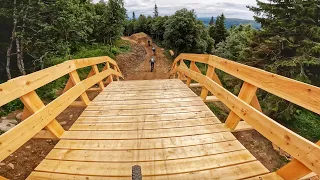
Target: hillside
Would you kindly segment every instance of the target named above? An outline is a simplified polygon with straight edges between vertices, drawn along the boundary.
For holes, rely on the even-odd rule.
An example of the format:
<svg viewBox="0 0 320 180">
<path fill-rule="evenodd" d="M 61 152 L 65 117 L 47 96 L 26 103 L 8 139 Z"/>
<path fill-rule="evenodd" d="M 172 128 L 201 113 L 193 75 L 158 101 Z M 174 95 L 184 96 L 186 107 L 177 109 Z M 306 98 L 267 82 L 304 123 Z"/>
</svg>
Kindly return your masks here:
<svg viewBox="0 0 320 180">
<path fill-rule="evenodd" d="M 226 18 L 225 23 L 225 24 L 228 29 L 233 26 L 236 26 L 242 24 L 251 24 L 254 28 L 259 29 L 261 28 L 261 25 L 253 20 L 240 19 L 234 18 Z M 202 17 L 197 19 L 199 19 L 199 20 L 203 21 L 206 26 L 209 24 L 211 17 Z M 215 18 L 214 18 L 215 20 L 217 19 Z"/>
</svg>

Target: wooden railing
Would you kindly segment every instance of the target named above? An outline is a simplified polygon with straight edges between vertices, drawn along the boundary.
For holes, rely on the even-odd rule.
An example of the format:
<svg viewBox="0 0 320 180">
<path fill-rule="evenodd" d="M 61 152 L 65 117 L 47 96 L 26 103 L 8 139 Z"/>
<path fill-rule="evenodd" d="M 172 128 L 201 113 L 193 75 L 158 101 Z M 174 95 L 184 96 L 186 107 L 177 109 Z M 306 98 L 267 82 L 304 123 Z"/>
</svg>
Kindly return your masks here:
<svg viewBox="0 0 320 180">
<path fill-rule="evenodd" d="M 105 87 L 104 83 L 110 83 L 115 76 L 118 81 L 119 77 L 123 78 L 121 71 L 115 61 L 108 57 L 98 57 L 94 58 L 88 58 L 68 61 L 25 76 L 18 77 L 0 85 L 0 106 L 18 98 L 24 103 L 23 118 L 22 116 L 23 121 L 16 126 L 0 136 L 0 162 L 29 140 L 35 136 L 47 135 L 59 138 L 65 131 L 55 118 L 70 105 L 81 106 L 87 106 L 90 101 L 87 95 L 86 91 L 97 84 L 99 88 L 92 88 L 97 90 L 101 90 Z M 69 79 L 62 94 L 54 100 L 46 105 L 41 100 L 35 91 L 37 89 L 69 73 Z M 81 81 L 76 69 L 92 66 L 90 73 L 87 78 Z M 97 64 L 106 64 L 100 73 Z M 75 101 L 80 97 L 81 101 Z M 42 130 L 45 127 L 48 131 Z"/>
<path fill-rule="evenodd" d="M 278 174 L 285 179 L 298 179 L 313 171 L 319 175 L 320 173 L 320 147 L 316 144 L 313 143 L 293 132 L 262 113 L 256 94 L 258 88 L 262 89 L 316 113 L 320 115 L 320 88 L 300 82 L 255 68 L 238 63 L 215 56 L 211 55 L 189 54 L 180 54 L 174 61 L 171 71 L 171 75 L 177 76 L 181 79 L 187 79 L 186 85 L 190 86 L 191 80 L 197 81 L 202 87 L 201 97 L 205 100 L 209 91 L 228 107 L 231 111 L 225 123 L 231 130 L 235 129 L 241 119 L 245 121 L 249 124 L 256 130 L 276 145 L 291 155 L 296 159 L 277 171 Z M 224 88 L 215 72 L 216 68 L 244 81 L 238 97 L 233 94 Z M 202 75 L 195 62 L 207 64 L 207 70 L 206 75 Z M 186 65 L 185 61 L 190 61 L 190 68 Z"/>
</svg>

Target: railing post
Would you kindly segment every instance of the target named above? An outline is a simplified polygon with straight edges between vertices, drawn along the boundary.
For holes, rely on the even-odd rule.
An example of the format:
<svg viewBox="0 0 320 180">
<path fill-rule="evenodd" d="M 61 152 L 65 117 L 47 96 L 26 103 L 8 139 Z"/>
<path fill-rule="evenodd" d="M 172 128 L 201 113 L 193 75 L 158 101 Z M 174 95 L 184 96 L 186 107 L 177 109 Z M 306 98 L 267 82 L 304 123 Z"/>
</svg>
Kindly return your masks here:
<svg viewBox="0 0 320 180">
<path fill-rule="evenodd" d="M 212 79 L 214 72 L 215 67 L 214 69 L 214 67 L 209 65 L 207 71 L 206 76 L 210 78 L 211 79 Z M 208 93 L 208 89 L 207 88 L 203 86 L 200 97 L 204 100 L 202 101 L 205 101 L 207 97 Z"/>
<path fill-rule="evenodd" d="M 92 69 L 94 76 L 95 74 L 99 74 L 99 70 L 97 66 L 98 65 L 94 65 L 93 64 Z M 104 85 L 102 81 L 99 81 L 98 84 L 101 90 L 103 90 L 105 86 Z"/>
<path fill-rule="evenodd" d="M 113 75 L 109 75 L 108 79 L 107 79 L 109 83 L 113 82 Z M 112 69 L 110 67 L 110 63 L 108 62 L 106 62 L 106 69 Z"/>
<path fill-rule="evenodd" d="M 20 99 L 23 103 L 25 107 L 24 112 L 25 114 L 27 110 L 28 111 L 27 115 L 31 115 L 35 113 L 40 109 L 45 106 L 38 95 L 37 95 L 35 91 L 31 91 L 30 93 L 23 95 L 25 96 L 20 97 Z M 64 129 L 63 128 L 58 122 L 56 119 L 53 119 L 50 123 L 46 125 L 46 129 L 51 132 L 54 136 L 58 138 L 64 133 Z M 23 117 L 26 118 L 26 115 Z"/>
<path fill-rule="evenodd" d="M 75 85 L 80 82 L 80 79 L 76 70 L 75 70 L 69 73 L 69 74 L 71 81 L 72 79 L 73 85 Z M 83 103 L 84 103 L 87 107 L 90 101 L 85 91 L 84 93 L 82 93 L 80 97 Z"/>
<path fill-rule="evenodd" d="M 307 175 L 312 172 L 311 170 L 299 161 L 297 159 L 293 159 L 293 160 L 275 172 L 285 180 L 294 180 L 299 179 Z M 320 142 L 319 140 L 316 144 L 320 146 Z"/>
<path fill-rule="evenodd" d="M 244 82 L 241 89 L 239 94 L 238 97 L 245 102 L 249 104 L 251 104 L 250 103 L 256 94 L 257 88 L 257 87 L 246 82 Z M 234 130 L 240 121 L 242 119 L 232 111 L 232 108 L 230 113 L 225 123 L 227 127 L 231 129 L 232 130 Z"/>
</svg>

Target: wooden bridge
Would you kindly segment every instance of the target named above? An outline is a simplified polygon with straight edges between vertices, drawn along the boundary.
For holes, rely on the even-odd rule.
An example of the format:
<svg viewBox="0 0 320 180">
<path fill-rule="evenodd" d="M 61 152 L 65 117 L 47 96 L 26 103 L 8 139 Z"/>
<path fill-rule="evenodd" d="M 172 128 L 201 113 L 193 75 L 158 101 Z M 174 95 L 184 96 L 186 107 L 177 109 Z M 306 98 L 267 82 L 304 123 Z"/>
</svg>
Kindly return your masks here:
<svg viewBox="0 0 320 180">
<path fill-rule="evenodd" d="M 19 97 L 24 104 L 23 121 L 14 128 L 0 136 L 0 161 L 4 159 L 32 138 L 56 138 L 61 139 L 54 148 L 30 175 L 27 179 L 132 179 L 132 166 L 137 165 L 141 167 L 143 179 L 296 179 L 320 173 L 320 150 L 319 146 L 303 138 L 279 124 L 262 113 L 256 93 L 258 87 L 319 114 L 320 110 L 320 88 L 299 82 L 274 74 L 240 64 L 211 55 L 182 54 L 174 61 L 171 71 L 173 79 L 144 81 L 119 81 L 123 76 L 115 61 L 107 57 L 90 58 L 70 61 L 24 76 L 16 78 L 0 85 L 0 102 L 1 106 Z M 282 149 L 292 155 L 295 159 L 277 171 L 270 172 L 233 136 L 232 132 L 255 129 Z M 45 105 L 34 90 L 61 77 L 69 73 L 69 79 L 63 92 L 58 98 Z M 80 106 L 86 108 L 69 130 L 65 131 L 55 119 L 67 106 Z M 215 67 L 244 81 L 241 91 L 237 97 L 224 88 L 215 72 Z M 222 123 L 210 110 L 204 102 L 220 101 L 230 108 L 231 112 L 228 117 L 226 123 Z M 78 75 L 77 70 L 88 66 L 92 68 L 87 78 L 81 81 Z M 102 91 L 93 101 L 89 100 L 86 91 Z M 197 63 L 207 64 L 207 71 L 204 76 L 197 67 Z M 203 87 L 199 98 L 189 87 Z M 199 83 L 191 83 L 192 80 Z M 208 96 L 210 91 L 212 95 Z"/>
</svg>

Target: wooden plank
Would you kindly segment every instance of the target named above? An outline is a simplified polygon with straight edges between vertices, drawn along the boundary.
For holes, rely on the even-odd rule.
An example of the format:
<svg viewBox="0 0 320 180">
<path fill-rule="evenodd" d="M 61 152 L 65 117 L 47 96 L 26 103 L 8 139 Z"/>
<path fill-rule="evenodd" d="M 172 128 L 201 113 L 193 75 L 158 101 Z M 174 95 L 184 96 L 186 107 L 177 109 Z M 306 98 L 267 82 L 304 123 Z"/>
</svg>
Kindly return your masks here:
<svg viewBox="0 0 320 180">
<path fill-rule="evenodd" d="M 246 122 L 244 121 L 240 121 L 237 127 L 233 130 L 231 131 L 233 132 L 237 132 L 249 130 L 253 130 L 254 128 Z"/>
<path fill-rule="evenodd" d="M 70 76 L 70 80 L 71 79 L 74 85 L 75 85 L 81 82 L 77 72 L 76 70 L 69 73 Z M 86 93 L 87 92 L 85 92 L 81 94 L 80 97 L 82 101 L 86 106 L 88 105 L 90 101 Z"/>
<path fill-rule="evenodd" d="M 186 112 L 184 113 L 191 112 L 197 112 L 208 111 L 210 110 L 207 106 L 203 105 L 201 106 L 181 107 L 169 108 L 149 109 L 132 109 L 126 110 L 128 109 L 121 110 L 113 109 L 93 110 L 85 110 L 81 115 L 81 117 L 90 117 L 95 116 L 104 117 L 122 115 L 132 116 L 141 115 L 153 115 L 170 114 L 181 113 Z"/>
<path fill-rule="evenodd" d="M 101 57 L 85 58 L 73 60 L 74 63 L 77 69 L 86 67 L 99 64 L 107 62 L 114 64 L 116 64 L 116 62 L 109 57 L 107 56 L 101 56 Z"/>
<path fill-rule="evenodd" d="M 35 139 L 48 139 L 57 140 L 59 139 L 50 132 L 51 131 L 46 130 L 42 130 L 39 132 L 34 136 L 32 137 Z"/>
<path fill-rule="evenodd" d="M 46 106 L 42 108 L 36 113 L 32 115 L 9 131 L 4 134 L 0 136 L 0 161 L 4 159 L 21 146 L 35 135 L 50 122 L 59 114 L 65 109 L 83 93 L 87 89 L 91 87 L 99 81 L 103 79 L 111 73 L 115 74 L 119 73 L 112 70 L 106 70 L 83 81 L 79 83 L 63 94 L 56 99 L 51 102 Z"/>
<path fill-rule="evenodd" d="M 36 113 L 45 106 L 38 95 L 37 95 L 35 91 L 32 91 L 21 97 L 20 98 L 20 99 L 23 103 L 26 109 L 28 109 L 29 112 L 33 114 Z M 46 126 L 46 129 L 53 135 L 58 138 L 64 133 L 64 130 L 62 126 L 58 123 L 56 119 L 52 119 Z"/>
<path fill-rule="evenodd" d="M 208 156 L 199 157 L 183 159 L 163 161 L 147 162 L 140 162 L 139 164 L 143 170 L 143 174 L 146 176 L 151 175 L 157 175 L 172 174 L 189 172 L 210 169 L 222 167 L 237 164 L 253 161 L 256 159 L 246 150 L 238 151 L 214 155 Z M 132 166 L 136 164 L 134 162 L 122 163 L 114 163 L 92 162 L 88 163 L 86 162 L 64 161 L 54 160 L 50 160 L 44 159 L 40 164 L 35 170 L 40 171 L 73 174 L 86 175 L 109 176 L 122 176 L 126 177 L 131 176 L 132 172 Z"/>
<path fill-rule="evenodd" d="M 191 83 L 190 86 L 190 88 L 196 88 L 201 87 L 204 86 L 199 83 Z M 190 79 L 191 79 L 191 78 L 190 77 Z"/>
<path fill-rule="evenodd" d="M 73 62 L 71 61 L 66 61 L 66 62 L 47 68 L 43 70 L 32 73 L 25 76 L 21 76 L 13 79 L 4 83 L 0 84 L 0 106 L 1 106 L 26 94 L 53 81 L 65 75 L 74 70 L 75 70 L 75 66 Z"/>
<path fill-rule="evenodd" d="M 262 164 L 258 161 L 249 162 L 237 165 L 223 167 L 221 168 L 205 170 L 201 171 L 197 171 L 189 173 L 176 174 L 172 175 L 148 176 L 143 176 L 143 179 L 150 180 L 148 179 L 157 180 L 170 179 L 181 180 L 202 179 L 200 180 L 209 179 L 241 179 L 263 174 L 268 172 L 266 168 L 264 168 Z M 59 179 L 72 180 L 77 179 L 82 180 L 86 180 L 90 179 L 90 180 L 113 179 L 126 179 L 131 180 L 131 177 L 114 177 L 98 176 L 76 175 L 60 174 L 56 173 L 40 172 L 32 172 L 28 179 L 40 180 L 45 179 Z"/>
<path fill-rule="evenodd" d="M 116 97 L 111 95 L 109 96 L 99 96 L 94 99 L 94 101 L 102 101 L 106 99 L 108 99 L 110 101 L 120 101 L 135 100 L 139 100 L 156 99 L 163 99 L 180 98 L 184 98 L 195 97 L 195 95 L 193 94 L 173 94 L 171 95 L 166 95 L 160 96 L 162 95 L 146 96 L 125 96 L 122 98 Z"/>
<path fill-rule="evenodd" d="M 100 101 L 93 99 L 95 100 L 91 101 L 90 105 L 98 106 L 101 105 L 123 105 L 127 104 L 129 105 L 146 104 L 150 104 L 150 106 L 151 106 L 158 103 L 164 103 L 185 102 L 185 103 L 189 102 L 202 100 L 198 97 L 189 97 L 187 98 L 180 98 L 162 99 L 142 99 L 122 101 L 118 101 L 110 100 L 106 99 L 105 101 L 100 100 Z"/>
<path fill-rule="evenodd" d="M 219 102 L 220 100 L 215 96 L 207 96 L 205 102 Z"/>
<path fill-rule="evenodd" d="M 248 66 L 232 61 L 227 60 L 216 56 L 210 56 L 208 63 L 209 64 L 221 70 L 264 90 L 280 97 L 303 107 L 314 112 L 320 114 L 320 110 L 319 106 L 320 102 L 320 88 L 315 86 L 311 85 L 298 81 L 275 74 L 267 72 L 263 70 Z"/>
<path fill-rule="evenodd" d="M 271 141 L 282 149 L 290 154 L 301 162 L 313 171 L 320 174 L 320 154 L 320 147 L 296 134 L 270 118 L 243 101 L 216 83 L 212 80 L 198 73 L 179 67 L 177 69 L 193 79 L 195 79 L 199 82 L 203 84 L 228 107 L 240 117 L 243 119 L 255 129 Z"/>
<path fill-rule="evenodd" d="M 256 94 L 257 89 L 258 88 L 246 82 L 244 82 L 240 91 L 238 98 L 247 103 L 253 102 L 252 101 L 253 99 Z M 232 108 L 227 118 L 225 123 L 227 127 L 228 127 L 232 130 L 234 130 L 240 121 L 241 119 L 237 114 L 232 111 Z"/>
<path fill-rule="evenodd" d="M 10 180 L 6 178 L 5 178 L 2 176 L 0 176 L 0 180 Z"/>
<path fill-rule="evenodd" d="M 95 74 L 99 74 L 99 70 L 96 64 L 92 66 L 92 70 L 94 73 Z M 99 81 L 98 84 L 101 90 L 103 90 L 105 87 L 102 81 Z"/>
<path fill-rule="evenodd" d="M 231 141 L 216 143 L 206 144 L 191 146 L 180 147 L 159 149 L 135 150 L 121 150 L 111 151 L 101 150 L 97 151 L 87 150 L 73 150 L 71 151 L 67 149 L 64 150 L 60 149 L 53 149 L 46 157 L 46 159 L 59 160 L 77 161 L 96 162 L 113 162 L 117 163 L 126 162 L 149 162 L 165 160 L 170 160 L 183 159 L 204 156 L 208 156 L 236 151 L 245 150 L 245 148 L 240 142 L 236 141 Z"/>
<path fill-rule="evenodd" d="M 67 82 L 63 91 L 61 92 L 64 93 L 75 85 L 73 83 L 70 77 Z"/>
<path fill-rule="evenodd" d="M 101 89 L 99 88 L 92 88 L 85 90 L 88 92 L 98 91 L 101 91 Z"/>
<path fill-rule="evenodd" d="M 213 74 L 215 69 L 213 66 L 208 66 L 207 72 L 206 75 L 208 78 L 212 79 Z M 202 90 L 200 96 L 203 100 L 203 101 L 207 101 L 206 100 L 208 94 L 208 91 L 203 85 Z"/>
<path fill-rule="evenodd" d="M 279 176 L 274 172 L 272 173 L 270 173 L 254 177 L 250 178 L 246 179 L 248 180 L 285 180 Z"/>
<path fill-rule="evenodd" d="M 278 170 L 275 172 L 284 179 L 299 179 L 307 175 L 312 172 L 310 169 L 296 159 L 293 159 L 291 162 L 282 167 Z M 320 146 L 320 142 L 319 140 L 316 144 L 319 146 Z"/>
<path fill-rule="evenodd" d="M 73 150 L 77 149 L 88 150 L 133 150 L 154 149 L 158 149 L 178 147 L 192 146 L 197 145 L 215 143 L 236 140 L 233 134 L 229 132 L 221 132 L 219 133 L 207 134 L 190 136 L 174 137 L 151 139 L 140 139 L 139 141 L 135 140 L 64 140 L 60 140 L 54 149 L 68 149 Z"/>
<path fill-rule="evenodd" d="M 105 104 L 101 103 L 100 104 L 96 102 L 90 103 L 90 105 L 85 109 L 88 110 L 108 110 L 106 109 L 113 110 L 120 110 L 139 109 L 151 109 L 166 108 L 185 107 L 202 106 L 204 105 L 202 101 L 197 100 L 195 101 L 191 101 L 187 103 L 183 102 L 164 103 L 148 104 L 144 104 L 126 105 L 113 105 L 112 107 L 112 103 L 109 103 L 109 102 Z"/>
<path fill-rule="evenodd" d="M 70 106 L 71 107 L 80 107 L 84 108 L 88 106 L 82 101 L 75 101 L 71 103 Z"/>
<path fill-rule="evenodd" d="M 163 129 L 179 127 L 184 127 L 201 126 L 210 125 L 220 123 L 220 121 L 216 118 L 198 118 L 196 119 L 187 119 L 175 121 L 167 121 L 145 122 L 140 122 L 114 123 L 116 122 L 110 123 L 98 123 L 100 122 L 93 123 L 87 122 L 89 123 L 78 123 L 76 122 L 69 130 L 69 131 L 76 130 L 76 131 L 83 130 L 130 130 L 149 129 L 147 130 L 154 129 Z"/>
<path fill-rule="evenodd" d="M 170 114 L 154 115 L 150 115 L 130 116 L 123 116 L 117 115 L 119 116 L 99 117 L 84 117 L 80 116 L 78 120 L 75 122 L 79 123 L 88 122 L 92 123 L 93 122 L 106 123 L 119 122 L 117 123 L 136 122 L 134 123 L 141 122 L 147 122 L 162 121 L 183 120 L 197 118 L 213 118 L 215 117 L 212 111 L 205 111 L 201 112 L 196 112 L 180 113 Z"/>
<path fill-rule="evenodd" d="M 128 104 L 129 105 L 148 104 L 151 106 L 152 106 L 158 103 L 172 103 L 179 102 L 183 103 L 184 101 L 185 103 L 202 100 L 198 97 L 189 97 L 187 98 L 180 98 L 162 99 L 152 99 L 136 100 L 118 101 L 105 99 L 103 102 L 103 100 L 99 100 L 99 101 L 95 99 L 92 101 L 91 101 L 90 105 L 96 106 L 107 105 L 111 106 L 112 105 L 124 105 Z"/>
<path fill-rule="evenodd" d="M 61 137 L 61 139 L 79 139 L 83 140 L 90 139 L 110 139 L 108 140 L 117 139 L 117 140 L 124 139 L 143 139 L 162 138 L 169 137 L 188 136 L 204 134 L 210 134 L 220 132 L 227 132 L 230 130 L 223 125 L 225 124 L 216 124 L 212 125 L 201 126 L 189 127 L 177 128 L 165 129 L 151 130 L 129 131 L 93 131 L 66 131 Z"/>
</svg>

